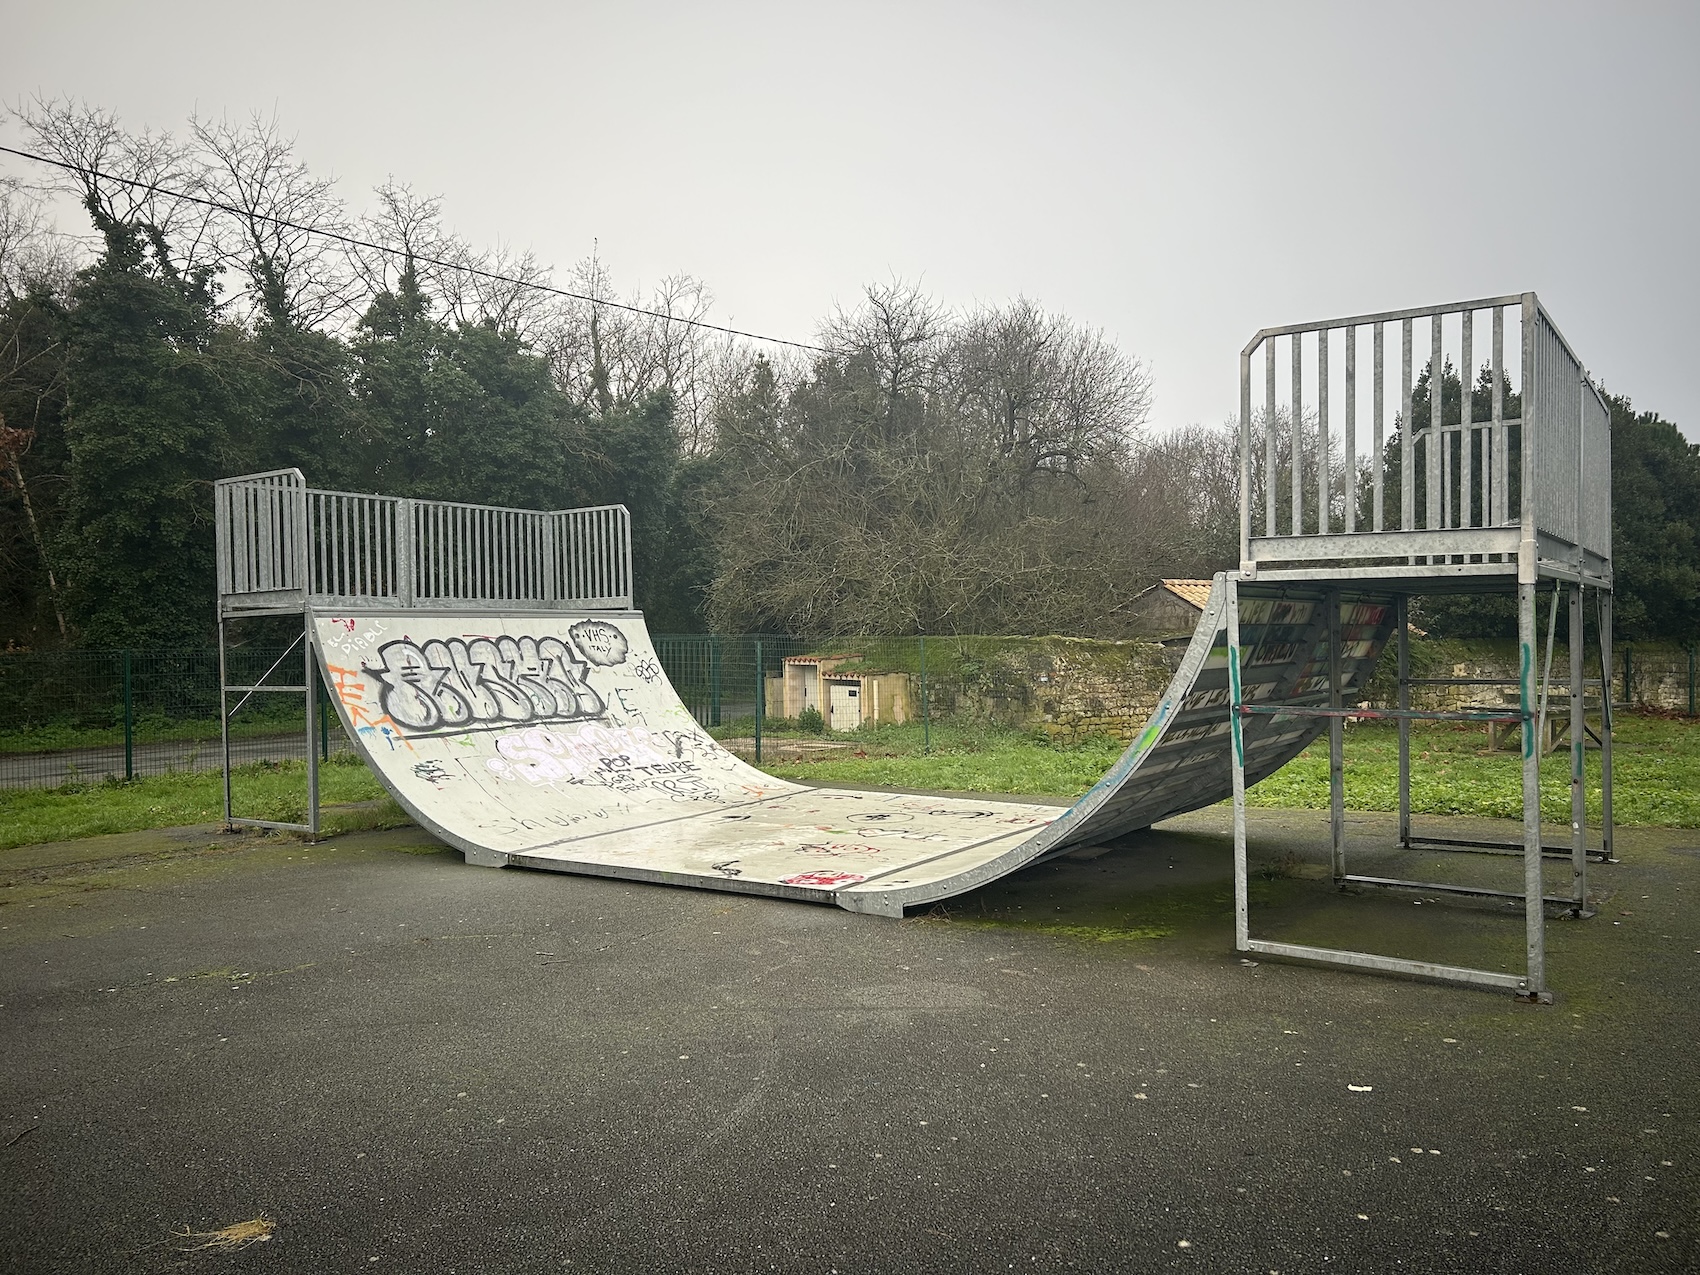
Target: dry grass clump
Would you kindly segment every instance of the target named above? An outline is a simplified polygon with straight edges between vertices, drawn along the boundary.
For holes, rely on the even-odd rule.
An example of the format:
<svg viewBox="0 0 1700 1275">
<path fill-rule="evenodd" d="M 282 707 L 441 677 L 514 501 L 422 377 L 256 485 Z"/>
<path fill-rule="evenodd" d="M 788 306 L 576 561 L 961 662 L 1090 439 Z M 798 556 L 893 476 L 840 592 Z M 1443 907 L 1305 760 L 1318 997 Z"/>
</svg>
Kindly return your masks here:
<svg viewBox="0 0 1700 1275">
<path fill-rule="evenodd" d="M 271 1240 L 276 1226 L 274 1221 L 262 1213 L 253 1219 L 237 1222 L 217 1230 L 201 1232 L 191 1230 L 186 1226 L 175 1237 L 181 1240 L 198 1242 L 181 1246 L 181 1251 L 200 1251 L 204 1250 L 231 1251 L 242 1249 L 254 1244 Z"/>
</svg>

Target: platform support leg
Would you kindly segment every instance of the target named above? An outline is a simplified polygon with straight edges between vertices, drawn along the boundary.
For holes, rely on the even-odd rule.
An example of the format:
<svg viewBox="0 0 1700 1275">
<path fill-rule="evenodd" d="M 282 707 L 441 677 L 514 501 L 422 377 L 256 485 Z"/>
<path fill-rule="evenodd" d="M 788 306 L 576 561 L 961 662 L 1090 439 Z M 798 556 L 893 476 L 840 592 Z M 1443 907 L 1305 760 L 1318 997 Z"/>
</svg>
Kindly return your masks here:
<svg viewBox="0 0 1700 1275">
<path fill-rule="evenodd" d="M 1330 804 L 1333 877 L 1337 884 L 1342 883 L 1346 875 L 1346 864 L 1344 838 L 1343 747 L 1344 719 L 1332 716 L 1329 720 L 1330 773 Z M 1328 608 L 1328 660 L 1331 709 L 1343 709 L 1341 681 L 1341 599 L 1338 591 L 1329 591 L 1325 604 Z"/>
<path fill-rule="evenodd" d="M 229 726 L 228 678 L 226 644 L 227 639 L 225 618 L 221 607 L 217 620 L 218 640 L 218 664 L 220 691 L 223 808 L 224 814 L 224 832 L 234 832 L 232 800 L 231 757 Z"/>
<path fill-rule="evenodd" d="M 1614 847 L 1613 788 L 1613 748 L 1614 714 L 1611 694 L 1613 647 L 1613 594 L 1606 590 L 1597 590 L 1599 640 L 1600 647 L 1602 712 L 1601 759 L 1602 837 L 1603 859 L 1608 862 L 1617 862 Z"/>
<path fill-rule="evenodd" d="M 320 788 L 318 734 L 318 677 L 312 618 L 310 612 L 304 618 L 304 678 L 306 756 L 307 772 L 307 821 L 309 842 L 317 841 L 320 828 Z"/>
<path fill-rule="evenodd" d="M 1225 581 L 1229 696 L 1230 756 L 1233 804 L 1235 919 L 1236 950 L 1249 951 L 1249 890 L 1244 761 L 1244 740 L 1243 719 L 1240 711 L 1243 697 L 1241 684 L 1239 605 L 1236 580 L 1230 574 Z"/>
<path fill-rule="evenodd" d="M 1410 721 L 1403 716 L 1398 721 L 1398 844 L 1400 849 L 1409 849 L 1411 838 L 1410 781 Z M 1408 596 L 1400 594 L 1396 603 L 1397 708 L 1403 713 L 1410 709 L 1409 677 L 1410 671 Z"/>
<path fill-rule="evenodd" d="M 1541 842 L 1540 781 L 1539 767 L 1541 751 L 1539 711 L 1537 701 L 1535 665 L 1538 649 L 1536 622 L 1536 584 L 1518 583 L 1519 667 L 1519 705 L 1522 722 L 1521 731 L 1527 991 L 1525 997 L 1536 1000 L 1548 998 L 1545 975 L 1543 880 Z"/>
<path fill-rule="evenodd" d="M 1587 895 L 1587 876 L 1585 764 L 1586 725 L 1583 676 L 1584 668 L 1584 624 L 1583 589 L 1578 583 L 1569 587 L 1568 623 L 1570 676 L 1571 794 L 1572 883 L 1572 916 L 1579 917 L 1586 913 Z"/>
</svg>

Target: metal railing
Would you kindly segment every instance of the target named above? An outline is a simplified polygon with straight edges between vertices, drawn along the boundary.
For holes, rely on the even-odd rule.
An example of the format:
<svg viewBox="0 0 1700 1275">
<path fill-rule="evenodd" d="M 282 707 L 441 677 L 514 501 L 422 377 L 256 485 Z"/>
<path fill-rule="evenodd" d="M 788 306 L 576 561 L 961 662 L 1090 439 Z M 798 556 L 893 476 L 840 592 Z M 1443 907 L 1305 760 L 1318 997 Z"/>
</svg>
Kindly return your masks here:
<svg viewBox="0 0 1700 1275">
<path fill-rule="evenodd" d="M 540 607 L 630 609 L 633 597 L 629 514 L 623 504 L 559 511 L 537 511 L 310 489 L 297 469 L 220 480 L 215 486 L 218 586 L 223 613 L 297 611 L 309 606 L 482 607 L 500 603 Z"/>
<path fill-rule="evenodd" d="M 1562 563 L 1596 583 L 1610 582 L 1610 410 L 1533 292 L 1266 329 L 1256 334 L 1241 353 L 1241 554 L 1243 565 L 1401 560 L 1415 566 L 1513 563 L 1533 547 L 1545 563 Z M 1521 385 L 1513 385 L 1506 351 L 1509 336 Z M 1367 346 L 1367 378 L 1357 365 Z"/>
</svg>

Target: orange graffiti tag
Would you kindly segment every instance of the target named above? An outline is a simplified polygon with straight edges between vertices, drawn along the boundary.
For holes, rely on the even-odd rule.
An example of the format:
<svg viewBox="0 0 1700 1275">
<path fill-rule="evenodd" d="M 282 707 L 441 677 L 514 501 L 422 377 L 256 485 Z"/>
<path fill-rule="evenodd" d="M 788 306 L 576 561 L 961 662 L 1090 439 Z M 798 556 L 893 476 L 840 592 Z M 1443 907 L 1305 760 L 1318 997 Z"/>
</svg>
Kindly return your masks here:
<svg viewBox="0 0 1700 1275">
<path fill-rule="evenodd" d="M 366 726 L 396 728 L 388 715 L 380 712 L 374 713 L 366 702 L 363 670 L 342 667 L 326 663 L 333 683 L 332 689 L 347 711 L 350 727 L 357 731 Z"/>
</svg>

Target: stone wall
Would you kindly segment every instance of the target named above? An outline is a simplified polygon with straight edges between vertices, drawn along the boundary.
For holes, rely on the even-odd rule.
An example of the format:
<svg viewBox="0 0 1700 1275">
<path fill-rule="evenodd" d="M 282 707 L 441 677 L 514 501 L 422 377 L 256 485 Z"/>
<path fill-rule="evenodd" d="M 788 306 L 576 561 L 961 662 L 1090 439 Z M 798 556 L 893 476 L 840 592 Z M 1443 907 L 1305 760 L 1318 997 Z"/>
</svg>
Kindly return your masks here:
<svg viewBox="0 0 1700 1275">
<path fill-rule="evenodd" d="M 1054 637 L 935 637 L 927 639 L 928 697 L 934 720 L 980 721 L 1038 731 L 1062 744 L 1097 737 L 1131 740 L 1150 718 L 1186 648 L 1186 642 L 1115 641 Z M 1613 701 L 1686 713 L 1689 705 L 1689 655 L 1685 647 L 1636 644 L 1615 654 L 1612 683 Z M 1516 678 L 1518 652 L 1514 642 L 1482 640 L 1463 641 L 1420 638 L 1411 643 L 1412 674 L 1421 677 Z M 1507 692 L 1515 703 L 1515 686 L 1416 687 L 1411 698 L 1414 708 L 1444 710 L 1503 703 Z M 882 680 L 882 700 L 903 698 L 918 706 L 919 670 L 887 671 L 914 658 L 891 660 L 887 651 L 877 674 L 872 659 L 860 675 Z M 1390 642 L 1360 702 L 1387 707 L 1394 703 L 1395 653 Z M 1567 677 L 1568 651 L 1561 645 L 1554 652 L 1555 689 Z M 783 702 L 778 678 L 769 685 L 770 712 Z M 1593 651 L 1589 651 L 1588 677 L 1599 677 Z"/>
<path fill-rule="evenodd" d="M 1687 713 L 1690 708 L 1690 658 L 1688 648 L 1663 644 L 1620 644 L 1614 652 L 1612 675 L 1613 703 Z M 1518 666 L 1517 643 L 1507 640 L 1454 640 L 1414 639 L 1410 645 L 1413 677 L 1516 679 Z M 1450 710 L 1481 704 L 1498 705 L 1506 693 L 1515 701 L 1516 686 L 1414 687 L 1411 702 L 1416 708 Z M 1394 647 L 1390 642 L 1365 697 L 1366 702 L 1391 706 L 1394 697 L 1396 672 Z M 1565 644 L 1556 644 L 1552 660 L 1555 696 L 1568 681 L 1569 653 Z M 1598 652 L 1591 647 L 1584 654 L 1586 679 L 1599 679 Z M 1537 677 L 1545 664 L 1546 649 L 1543 641 L 1537 656 Z"/>
<path fill-rule="evenodd" d="M 929 694 L 935 714 L 981 719 L 1033 729 L 1064 743 L 1105 736 L 1129 740 L 1143 727 L 1172 676 L 1171 650 L 1153 642 L 1080 639 L 1051 636 L 1040 638 L 1002 638 L 938 639 L 928 642 L 929 658 L 937 661 L 929 673 Z"/>
</svg>

